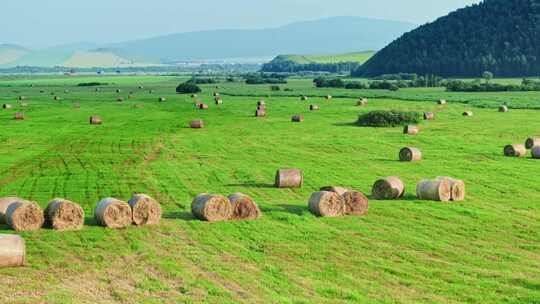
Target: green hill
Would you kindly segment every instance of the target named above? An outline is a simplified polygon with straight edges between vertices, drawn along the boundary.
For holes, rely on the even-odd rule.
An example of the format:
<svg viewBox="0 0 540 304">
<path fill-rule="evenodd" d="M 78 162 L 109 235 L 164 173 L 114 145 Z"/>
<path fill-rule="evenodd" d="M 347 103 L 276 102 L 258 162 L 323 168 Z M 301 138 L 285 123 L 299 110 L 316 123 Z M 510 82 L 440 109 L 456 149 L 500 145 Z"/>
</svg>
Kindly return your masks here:
<svg viewBox="0 0 540 304">
<path fill-rule="evenodd" d="M 300 72 L 304 71 L 325 72 L 349 72 L 356 68 L 373 56 L 374 52 L 372 51 L 367 51 L 361 52 L 332 55 L 279 55 L 270 62 L 263 66 L 262 71 L 267 72 Z"/>
<path fill-rule="evenodd" d="M 481 3 L 459 10 L 404 35 L 383 49 L 356 71 L 354 76 L 373 76 L 401 72 L 423 74 L 436 74 L 441 76 L 468 77 L 478 77 L 485 71 L 491 71 L 498 77 L 512 77 L 540 75 L 540 0 L 486 0 Z"/>
</svg>

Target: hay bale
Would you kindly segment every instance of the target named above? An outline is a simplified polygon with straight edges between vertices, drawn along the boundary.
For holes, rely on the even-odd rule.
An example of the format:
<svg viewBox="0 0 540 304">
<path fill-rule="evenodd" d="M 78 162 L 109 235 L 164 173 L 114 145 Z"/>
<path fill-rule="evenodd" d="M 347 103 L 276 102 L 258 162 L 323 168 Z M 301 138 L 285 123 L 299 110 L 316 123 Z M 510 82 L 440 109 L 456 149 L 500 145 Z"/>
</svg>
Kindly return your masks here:
<svg viewBox="0 0 540 304">
<path fill-rule="evenodd" d="M 450 199 L 453 201 L 463 201 L 465 198 L 466 193 L 464 181 L 456 179 L 449 177 L 438 177 L 435 179 L 439 180 L 443 179 L 448 181 L 450 188 L 451 195 Z"/>
<path fill-rule="evenodd" d="M 444 99 L 440 99 L 438 102 L 439 105 L 446 105 L 447 103 L 448 102 Z"/>
<path fill-rule="evenodd" d="M 2 197 L 4 198 L 0 198 L 0 224 L 5 224 L 6 222 L 6 215 L 7 209 L 12 203 L 19 202 L 24 202 L 25 200 L 21 198 L 15 197 Z"/>
<path fill-rule="evenodd" d="M 149 196 L 145 194 L 134 194 L 128 202 L 132 210 L 133 222 L 136 225 L 151 225 L 158 224 L 162 216 L 162 210 L 160 204 L 156 200 Z"/>
<path fill-rule="evenodd" d="M 193 94 L 192 93 L 191 98 L 196 98 L 199 96 L 197 94 Z"/>
<path fill-rule="evenodd" d="M 231 219 L 236 220 L 251 220 L 258 219 L 261 215 L 261 211 L 256 203 L 248 196 L 244 194 L 240 193 L 236 193 L 229 196 L 228 198 L 232 205 L 232 212 Z"/>
<path fill-rule="evenodd" d="M 257 108 L 257 110 L 266 110 L 266 109 L 265 105 L 258 105 Z"/>
<path fill-rule="evenodd" d="M 471 117 L 473 116 L 473 112 L 471 111 L 464 111 L 462 115 L 466 117 Z"/>
<path fill-rule="evenodd" d="M 215 104 L 218 105 L 223 104 L 223 99 L 222 101 L 221 97 L 216 97 L 215 100 Z"/>
<path fill-rule="evenodd" d="M 124 100 L 124 98 L 123 97 L 119 97 L 115 100 L 118 102 L 123 102 Z"/>
<path fill-rule="evenodd" d="M 11 109 L 12 107 L 12 105 L 10 104 L 3 104 L 2 107 L 4 109 Z"/>
<path fill-rule="evenodd" d="M 275 183 L 275 187 L 280 188 L 299 188 L 303 186 L 303 172 L 299 169 L 280 169 L 276 171 Z"/>
<path fill-rule="evenodd" d="M 154 90 L 149 90 L 148 92 L 149 94 L 153 94 Z"/>
<path fill-rule="evenodd" d="M 100 88 L 96 88 L 95 91 L 96 92 L 100 92 Z"/>
<path fill-rule="evenodd" d="M 263 108 L 266 104 L 264 100 L 259 100 L 261 101 L 258 101 L 257 105 L 259 106 L 263 106 Z"/>
<path fill-rule="evenodd" d="M 116 229 L 126 227 L 132 224 L 133 217 L 132 212 L 130 205 L 123 201 L 113 198 L 105 198 L 96 205 L 94 215 L 97 222 L 104 227 Z"/>
<path fill-rule="evenodd" d="M 102 124 L 102 120 L 100 116 L 91 116 L 89 120 L 90 124 L 93 125 L 100 125 Z"/>
<path fill-rule="evenodd" d="M 116 93 L 121 93 L 121 90 L 120 89 L 116 89 Z"/>
<path fill-rule="evenodd" d="M 511 144 L 513 145 L 508 145 L 504 147 L 504 155 L 510 157 L 525 157 L 527 153 L 527 149 L 526 149 L 525 145 L 519 144 Z"/>
<path fill-rule="evenodd" d="M 526 140 L 525 145 L 526 149 L 530 149 L 536 146 L 540 146 L 540 137 L 531 137 Z"/>
<path fill-rule="evenodd" d="M 214 97 L 218 97 L 221 95 L 217 92 L 214 92 L 213 95 Z"/>
<path fill-rule="evenodd" d="M 312 194 L 308 202 L 309 211 L 318 216 L 325 217 L 335 217 L 344 215 L 345 211 L 345 207 L 343 199 L 340 195 L 334 192 L 320 191 Z"/>
<path fill-rule="evenodd" d="M 331 100 L 332 98 L 332 96 L 330 95 L 328 95 L 326 96 L 325 97 L 326 100 Z"/>
<path fill-rule="evenodd" d="M 324 191 L 338 193 L 336 194 L 342 195 L 349 191 L 349 190 L 343 187 L 335 186 L 326 186 L 320 188 L 320 191 Z"/>
<path fill-rule="evenodd" d="M 362 106 L 360 107 L 365 106 L 367 105 L 367 101 L 363 99 L 357 101 L 357 106 Z"/>
<path fill-rule="evenodd" d="M 190 122 L 190 128 L 199 129 L 200 129 L 204 128 L 204 124 L 203 120 L 194 120 Z"/>
<path fill-rule="evenodd" d="M 201 194 L 194 199 L 192 203 L 192 214 L 198 219 L 211 222 L 224 221 L 230 219 L 233 213 L 233 207 L 231 203 L 228 198 L 220 195 L 205 194 Z"/>
<path fill-rule="evenodd" d="M 25 102 L 20 102 L 20 107 L 24 108 L 28 107 L 29 104 Z"/>
<path fill-rule="evenodd" d="M 5 217 L 7 225 L 16 231 L 33 231 L 39 229 L 43 226 L 44 222 L 44 216 L 43 211 L 36 203 L 28 201 L 18 201 L 8 205 L 6 212 Z"/>
<path fill-rule="evenodd" d="M 435 114 L 432 112 L 425 112 L 423 116 L 424 116 L 424 120 L 434 120 L 435 118 Z"/>
<path fill-rule="evenodd" d="M 28 99 L 24 96 L 19 96 L 19 98 L 18 98 L 20 101 Z"/>
<path fill-rule="evenodd" d="M 54 98 L 52 98 L 56 101 L 60 101 L 62 99 L 58 96 L 54 96 Z"/>
<path fill-rule="evenodd" d="M 532 158 L 536 159 L 540 159 L 540 146 L 534 146 L 531 150 L 531 154 Z"/>
<path fill-rule="evenodd" d="M 301 97 L 301 101 L 307 101 L 309 99 L 308 96 L 304 96 L 306 95 L 302 96 Z"/>
<path fill-rule="evenodd" d="M 255 117 L 265 117 L 266 115 L 266 111 L 263 109 L 257 109 L 255 113 Z"/>
<path fill-rule="evenodd" d="M 293 117 L 292 115 L 291 121 L 294 122 L 303 122 L 304 120 L 304 116 L 302 115 L 294 115 Z"/>
<path fill-rule="evenodd" d="M 46 225 L 56 230 L 79 230 L 83 227 L 84 223 L 84 211 L 81 206 L 71 201 L 59 198 L 56 198 L 49 202 L 47 207 L 44 212 Z"/>
<path fill-rule="evenodd" d="M 363 215 L 368 211 L 369 205 L 369 201 L 367 197 L 363 193 L 356 191 L 349 191 L 341 195 L 344 202 L 345 208 L 345 215 L 355 215 L 359 216 Z"/>
<path fill-rule="evenodd" d="M 17 235 L 0 234 L 0 268 L 15 267 L 25 266 L 26 262 L 26 257 L 25 242 L 23 238 Z"/>
<path fill-rule="evenodd" d="M 417 184 L 416 191 L 418 199 L 422 200 L 443 201 L 450 201 L 451 197 L 451 190 L 449 181 L 446 179 L 438 179 L 434 180 L 424 180 Z"/>
<path fill-rule="evenodd" d="M 372 194 L 375 199 L 380 200 L 384 200 L 397 199 L 403 197 L 405 192 L 405 188 L 404 184 L 399 177 L 395 176 L 391 176 L 383 179 L 380 179 L 375 182 L 372 188 Z"/>
<path fill-rule="evenodd" d="M 159 97 L 158 101 L 161 102 L 165 102 L 166 100 L 166 98 L 164 97 Z"/>
<path fill-rule="evenodd" d="M 309 109 L 312 111 L 316 111 L 320 110 L 320 109 L 319 105 L 316 105 L 312 104 Z"/>
<path fill-rule="evenodd" d="M 412 125 L 408 125 L 404 127 L 403 133 L 406 134 L 410 135 L 414 135 L 418 134 L 420 130 L 418 126 Z"/>
<path fill-rule="evenodd" d="M 24 120 L 25 118 L 25 114 L 21 112 L 18 112 L 14 114 L 14 120 Z"/>
<path fill-rule="evenodd" d="M 403 162 L 405 162 L 420 161 L 422 158 L 422 154 L 420 149 L 412 147 L 405 147 L 400 150 L 399 155 L 399 160 Z"/>
<path fill-rule="evenodd" d="M 206 104 L 202 103 L 200 104 L 199 104 L 198 108 L 202 110 L 208 109 L 210 107 Z"/>
<path fill-rule="evenodd" d="M 508 109 L 508 106 L 504 105 L 501 106 L 500 105 L 498 111 L 500 112 L 504 112 L 503 113 L 510 111 Z"/>
</svg>

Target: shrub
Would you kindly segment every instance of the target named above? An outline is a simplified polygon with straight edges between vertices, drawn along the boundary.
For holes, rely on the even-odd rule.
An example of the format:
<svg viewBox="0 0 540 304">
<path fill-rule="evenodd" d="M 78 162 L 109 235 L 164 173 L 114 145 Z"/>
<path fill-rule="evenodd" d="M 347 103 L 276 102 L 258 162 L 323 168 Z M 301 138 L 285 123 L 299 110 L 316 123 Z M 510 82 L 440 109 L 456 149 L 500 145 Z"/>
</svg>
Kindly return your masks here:
<svg viewBox="0 0 540 304">
<path fill-rule="evenodd" d="M 201 92 L 201 91 L 200 87 L 195 84 L 191 82 L 186 82 L 177 86 L 176 91 L 179 94 L 192 94 Z"/>
<path fill-rule="evenodd" d="M 281 90 L 279 86 L 275 85 L 274 85 L 270 87 L 271 91 L 280 91 Z"/>
<path fill-rule="evenodd" d="M 357 123 L 361 126 L 378 127 L 391 127 L 402 126 L 412 124 L 418 124 L 421 118 L 421 114 L 417 112 L 406 112 L 396 111 L 390 110 L 392 111 L 374 111 L 364 114 L 360 115 Z"/>
<path fill-rule="evenodd" d="M 108 83 L 94 82 L 88 82 L 86 83 L 81 83 L 77 84 L 77 86 L 84 87 L 97 86 L 108 85 Z"/>
</svg>

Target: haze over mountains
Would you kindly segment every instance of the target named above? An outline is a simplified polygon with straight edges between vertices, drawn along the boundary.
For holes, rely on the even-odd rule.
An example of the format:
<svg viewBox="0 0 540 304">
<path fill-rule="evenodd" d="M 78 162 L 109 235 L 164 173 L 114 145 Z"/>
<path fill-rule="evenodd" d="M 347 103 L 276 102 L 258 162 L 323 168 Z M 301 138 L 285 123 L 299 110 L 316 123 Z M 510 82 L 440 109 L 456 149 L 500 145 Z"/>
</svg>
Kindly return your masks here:
<svg viewBox="0 0 540 304">
<path fill-rule="evenodd" d="M 246 30 L 219 30 L 182 33 L 156 37 L 140 40 L 101 45 L 90 43 L 79 43 L 60 46 L 43 50 L 30 50 L 20 46 L 9 44 L 0 45 L 0 67 L 27 66 L 50 67 L 54 66 L 77 67 L 121 67 L 166 64 L 188 61 L 228 60 L 234 62 L 245 62 L 255 58 L 266 60 L 280 54 L 335 54 L 369 50 L 379 50 L 404 33 L 417 27 L 413 24 L 405 22 L 369 19 L 360 17 L 334 17 L 332 18 L 294 23 L 277 28 Z"/>
</svg>

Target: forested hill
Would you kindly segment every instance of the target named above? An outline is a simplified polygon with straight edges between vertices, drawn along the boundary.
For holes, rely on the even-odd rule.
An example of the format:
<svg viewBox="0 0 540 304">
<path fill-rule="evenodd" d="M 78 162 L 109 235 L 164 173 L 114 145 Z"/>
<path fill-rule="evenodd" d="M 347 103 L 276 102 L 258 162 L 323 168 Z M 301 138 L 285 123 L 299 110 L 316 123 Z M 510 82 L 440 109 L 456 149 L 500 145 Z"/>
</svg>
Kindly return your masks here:
<svg viewBox="0 0 540 304">
<path fill-rule="evenodd" d="M 333 55 L 279 55 L 270 62 L 263 65 L 262 70 L 264 72 L 288 72 L 292 73 L 309 71 L 310 72 L 314 72 L 349 73 L 355 69 L 370 58 L 375 53 L 372 51 L 364 51 L 366 52 L 361 52 Z"/>
<path fill-rule="evenodd" d="M 498 77 L 512 77 L 540 75 L 540 0 L 486 0 L 481 3 L 458 10 L 429 24 L 407 33 L 383 49 L 352 74 L 356 76 L 373 76 L 403 72 L 423 75 L 432 74 L 448 77 L 478 77 L 485 71 L 491 71 Z"/>
</svg>

